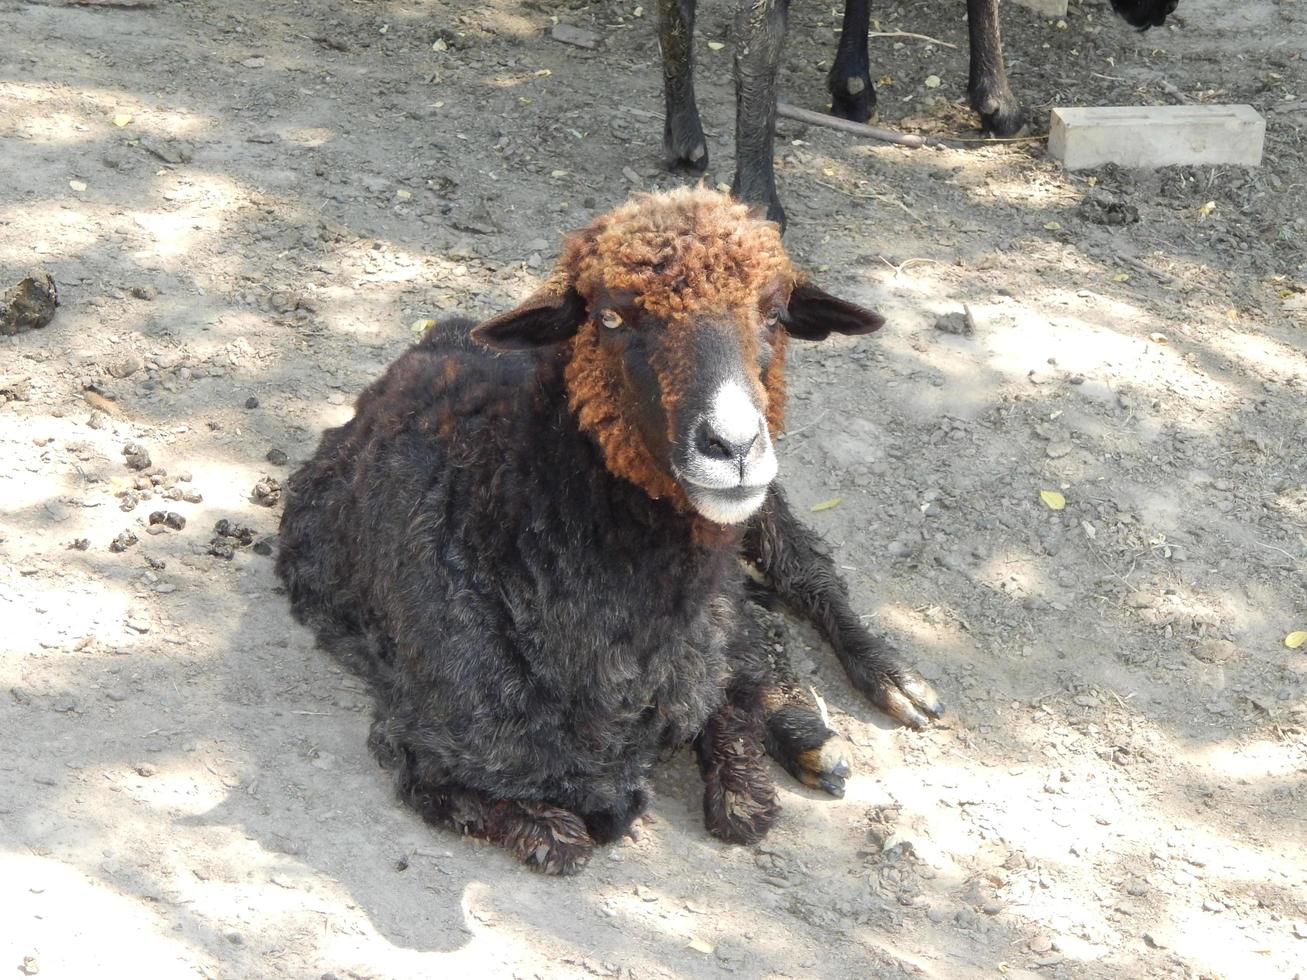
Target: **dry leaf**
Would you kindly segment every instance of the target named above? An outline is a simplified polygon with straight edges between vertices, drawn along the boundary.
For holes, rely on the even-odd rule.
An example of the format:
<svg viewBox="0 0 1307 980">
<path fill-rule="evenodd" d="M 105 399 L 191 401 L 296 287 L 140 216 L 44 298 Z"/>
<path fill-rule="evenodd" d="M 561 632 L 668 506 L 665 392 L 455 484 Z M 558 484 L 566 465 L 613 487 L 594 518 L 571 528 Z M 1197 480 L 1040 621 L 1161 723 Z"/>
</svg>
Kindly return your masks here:
<svg viewBox="0 0 1307 980">
<path fill-rule="evenodd" d="M 1208 201 L 1198 208 L 1198 213 L 1200 220 L 1207 217 L 1215 210 L 1216 206 L 1215 201 Z"/>
<path fill-rule="evenodd" d="M 433 319 L 426 318 L 415 320 L 411 325 L 411 331 L 415 333 L 421 333 L 434 326 L 436 321 Z"/>
<path fill-rule="evenodd" d="M 714 41 L 710 41 L 706 43 L 710 50 L 719 51 L 725 47 L 725 43 Z"/>
<path fill-rule="evenodd" d="M 1307 630 L 1300 630 L 1289 633 L 1284 639 L 1284 645 L 1290 649 L 1297 649 L 1303 646 L 1307 641 Z"/>
<path fill-rule="evenodd" d="M 70 188 L 76 192 L 83 192 L 87 190 L 87 184 L 79 180 L 70 180 L 69 183 Z"/>
<path fill-rule="evenodd" d="M 1045 230 L 1054 231 L 1061 230 L 1061 226 L 1059 222 L 1055 221 L 1049 221 L 1043 226 Z"/>
<path fill-rule="evenodd" d="M 712 954 L 715 948 L 714 945 L 698 938 L 692 938 L 688 944 L 689 948 L 701 953 L 708 954 Z"/>
<path fill-rule="evenodd" d="M 432 49 L 437 52 L 443 52 L 448 50 L 447 42 L 443 39 L 438 39 L 432 44 Z"/>
<path fill-rule="evenodd" d="M 1065 498 L 1061 492 L 1050 490 L 1045 490 L 1040 492 L 1040 497 L 1043 503 L 1052 510 L 1059 511 L 1064 510 L 1066 503 Z"/>
<path fill-rule="evenodd" d="M 1121 283 L 1128 281 L 1130 278 L 1129 274 L 1123 272 L 1119 272 L 1112 277 L 1112 282 Z"/>
<path fill-rule="evenodd" d="M 398 189 L 396 192 L 396 197 L 400 200 L 409 200 L 412 196 L 411 192 L 405 189 Z"/>
<path fill-rule="evenodd" d="M 112 120 L 113 124 L 118 127 L 124 127 L 130 124 L 133 120 L 133 115 L 126 113 L 119 113 L 114 116 Z"/>
<path fill-rule="evenodd" d="M 1167 336 L 1159 332 L 1154 332 L 1149 334 L 1148 339 L 1152 342 L 1158 344 L 1166 344 L 1169 342 Z"/>
<path fill-rule="evenodd" d="M 569 175 L 569 171 L 562 169 L 556 169 L 551 172 L 551 178 L 558 179 Z"/>
<path fill-rule="evenodd" d="M 925 88 L 932 89 L 937 88 L 941 85 L 941 80 L 939 76 L 933 74 L 926 77 L 924 81 Z"/>
<path fill-rule="evenodd" d="M 842 503 L 842 497 L 835 497 L 821 502 L 814 505 L 810 508 L 810 512 L 816 513 L 831 509 Z"/>
</svg>

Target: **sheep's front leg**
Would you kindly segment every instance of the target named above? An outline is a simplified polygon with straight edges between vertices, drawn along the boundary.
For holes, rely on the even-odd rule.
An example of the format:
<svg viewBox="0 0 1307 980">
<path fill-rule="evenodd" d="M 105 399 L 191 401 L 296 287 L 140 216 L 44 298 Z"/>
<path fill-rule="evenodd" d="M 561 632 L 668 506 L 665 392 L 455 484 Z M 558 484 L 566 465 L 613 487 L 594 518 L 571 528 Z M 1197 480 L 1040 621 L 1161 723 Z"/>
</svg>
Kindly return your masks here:
<svg viewBox="0 0 1307 980">
<path fill-rule="evenodd" d="M 743 557 L 758 569 L 772 593 L 816 628 L 834 650 L 855 687 L 889 715 L 907 726 L 921 729 L 943 713 L 943 706 L 929 682 L 900 662 L 897 652 L 885 641 L 868 633 L 849 604 L 847 588 L 819 537 L 795 518 L 778 486 L 773 486 L 766 502 L 751 522 L 744 540 Z"/>
<path fill-rule="evenodd" d="M 734 64 L 736 88 L 736 170 L 731 193 L 740 200 L 765 207 L 768 218 L 784 226 L 786 217 L 776 190 L 773 163 L 773 148 L 776 112 L 776 77 L 785 36 L 788 0 L 738 0 L 734 29 Z"/>
<path fill-rule="evenodd" d="M 1026 125 L 1029 116 L 1012 92 L 1007 79 L 999 29 L 999 0 L 967 0 L 969 24 L 970 56 L 969 94 L 972 107 L 981 116 L 983 129 L 998 137 L 1015 137 Z"/>
<path fill-rule="evenodd" d="M 729 702 L 712 715 L 694 743 L 705 785 L 704 800 L 705 826 L 715 836 L 730 843 L 751 844 L 763 839 L 779 812 L 775 791 L 764 755 L 765 730 L 757 713 Z"/>
<path fill-rule="evenodd" d="M 428 822 L 504 847 L 531 870 L 552 875 L 574 875 L 587 864 L 595 845 L 584 818 L 569 810 L 540 801 L 500 799 L 480 790 L 423 779 L 414 751 L 392 736 L 385 721 L 376 720 L 369 738 L 370 747 L 382 766 L 392 771 L 398 795 Z"/>
<path fill-rule="evenodd" d="M 658 35 L 663 64 L 665 105 L 664 148 L 667 165 L 672 169 L 684 169 L 696 174 L 703 173 L 707 169 L 709 158 L 695 98 L 693 78 L 694 69 L 693 46 L 695 0 L 658 0 Z"/>
<path fill-rule="evenodd" d="M 863 124 L 871 119 L 876 109 L 876 94 L 870 77 L 868 47 L 870 0 L 846 0 L 841 31 L 835 58 L 828 76 L 828 89 L 832 98 L 831 114 Z"/>
</svg>

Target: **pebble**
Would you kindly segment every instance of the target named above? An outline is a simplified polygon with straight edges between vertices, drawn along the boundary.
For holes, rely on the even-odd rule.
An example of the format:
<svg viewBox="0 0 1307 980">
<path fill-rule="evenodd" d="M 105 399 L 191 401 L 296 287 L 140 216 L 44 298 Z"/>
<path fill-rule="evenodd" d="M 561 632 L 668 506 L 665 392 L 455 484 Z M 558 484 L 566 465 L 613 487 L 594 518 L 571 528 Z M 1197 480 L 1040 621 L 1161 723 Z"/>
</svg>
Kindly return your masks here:
<svg viewBox="0 0 1307 980">
<path fill-rule="evenodd" d="M 590 50 L 597 48 L 600 38 L 596 33 L 564 23 L 558 23 L 553 26 L 550 33 L 553 39 L 562 43 Z"/>
<path fill-rule="evenodd" d="M 117 379 L 125 379 L 142 370 L 145 365 L 144 359 L 138 354 L 132 352 L 109 362 L 106 367 L 109 374 Z"/>
<path fill-rule="evenodd" d="M 136 443 L 128 443 L 120 450 L 125 458 L 125 462 L 129 469 L 141 471 L 150 468 L 152 462 L 148 450 Z"/>
<path fill-rule="evenodd" d="M 1231 641 L 1222 639 L 1208 638 L 1198 643 L 1191 651 L 1192 656 L 1197 660 L 1207 663 L 1226 663 L 1234 657 L 1237 651 L 1236 647 Z"/>
<path fill-rule="evenodd" d="M 282 490 L 281 484 L 276 478 L 264 475 L 255 485 L 252 496 L 254 502 L 266 507 L 273 507 L 279 502 Z"/>
<path fill-rule="evenodd" d="M 1057 441 L 1049 444 L 1046 450 L 1046 454 L 1049 458 L 1058 459 L 1066 456 L 1072 451 L 1072 447 L 1070 443 L 1063 441 Z"/>
<path fill-rule="evenodd" d="M 249 396 L 244 403 L 244 407 L 249 410 L 257 409 L 259 407 L 260 403 L 258 398 L 254 396 Z"/>
<path fill-rule="evenodd" d="M 105 696 L 110 700 L 116 702 L 121 702 L 126 700 L 129 695 L 125 688 L 119 687 L 113 687 L 105 690 Z"/>
<path fill-rule="evenodd" d="M 115 537 L 108 547 L 111 552 L 119 553 L 138 543 L 138 538 L 131 530 L 125 530 Z"/>
<path fill-rule="evenodd" d="M 1048 934 L 1042 933 L 1032 938 L 1028 944 L 1029 949 L 1034 953 L 1039 954 L 1045 954 L 1051 951 L 1053 947 L 1052 939 Z"/>
<path fill-rule="evenodd" d="M 268 462 L 278 466 L 282 466 L 286 465 L 288 458 L 287 454 L 282 450 L 278 448 L 270 448 L 266 455 L 266 458 Z"/>
<path fill-rule="evenodd" d="M 1167 944 L 1159 939 L 1152 933 L 1146 932 L 1143 936 L 1144 943 L 1153 949 L 1164 949 L 1168 948 Z"/>
</svg>

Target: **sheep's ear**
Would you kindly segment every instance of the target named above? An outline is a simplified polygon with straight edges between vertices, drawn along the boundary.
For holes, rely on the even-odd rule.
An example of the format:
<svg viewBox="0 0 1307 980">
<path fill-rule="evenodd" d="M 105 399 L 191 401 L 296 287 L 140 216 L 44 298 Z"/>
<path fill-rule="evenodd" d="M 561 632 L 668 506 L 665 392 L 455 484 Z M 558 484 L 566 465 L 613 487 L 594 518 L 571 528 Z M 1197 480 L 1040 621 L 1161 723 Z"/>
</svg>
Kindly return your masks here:
<svg viewBox="0 0 1307 980">
<path fill-rule="evenodd" d="M 559 343 L 573 336 L 586 315 L 585 301 L 574 288 L 570 286 L 563 291 L 549 290 L 538 292 L 513 309 L 482 322 L 472 330 L 472 337 L 486 346 L 503 350 L 522 350 Z"/>
<path fill-rule="evenodd" d="M 787 331 L 791 336 L 810 341 L 824 340 L 831 332 L 851 335 L 859 335 L 873 332 L 884 325 L 884 318 L 875 312 L 837 298 L 808 282 L 799 282 L 794 286 L 783 322 Z"/>
</svg>

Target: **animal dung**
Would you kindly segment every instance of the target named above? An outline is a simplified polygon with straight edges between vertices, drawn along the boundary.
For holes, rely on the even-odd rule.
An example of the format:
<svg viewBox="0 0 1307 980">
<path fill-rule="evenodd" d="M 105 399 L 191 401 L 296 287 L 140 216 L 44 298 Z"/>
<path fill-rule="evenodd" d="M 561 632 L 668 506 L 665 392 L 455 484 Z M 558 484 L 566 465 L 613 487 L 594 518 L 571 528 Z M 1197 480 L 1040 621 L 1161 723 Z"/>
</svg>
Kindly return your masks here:
<svg viewBox="0 0 1307 980">
<path fill-rule="evenodd" d="M 1132 168 L 1154 168 L 1171 165 L 1261 165 L 1266 121 L 1249 105 L 1180 105 L 1168 106 L 1056 108 L 1052 111 L 1048 152 L 1068 170 L 1081 170 L 1111 164 Z"/>
</svg>

